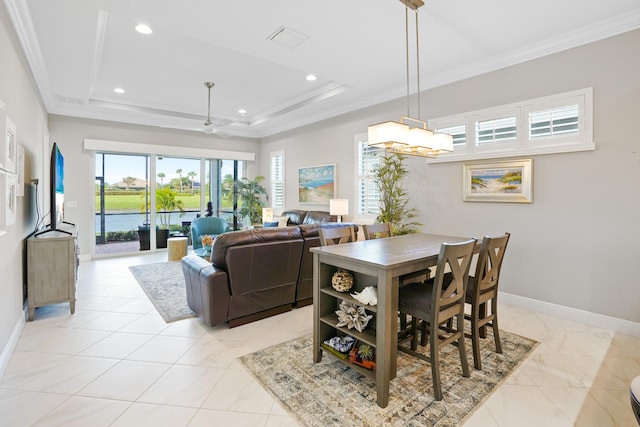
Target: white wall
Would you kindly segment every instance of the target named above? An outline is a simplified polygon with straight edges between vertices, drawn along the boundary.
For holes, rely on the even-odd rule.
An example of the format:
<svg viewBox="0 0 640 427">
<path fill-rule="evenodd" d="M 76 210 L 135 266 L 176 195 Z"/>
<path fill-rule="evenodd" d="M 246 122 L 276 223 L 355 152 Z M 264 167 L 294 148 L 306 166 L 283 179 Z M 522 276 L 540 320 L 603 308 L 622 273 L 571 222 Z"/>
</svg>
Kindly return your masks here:
<svg viewBox="0 0 640 427">
<path fill-rule="evenodd" d="M 25 182 L 29 183 L 31 178 L 43 179 L 43 134 L 46 128 L 46 113 L 17 38 L 3 2 L 0 6 L 0 80 L 0 100 L 4 103 L 7 114 L 16 125 L 17 133 L 17 142 L 25 148 Z M 23 285 L 26 281 L 26 276 L 23 271 L 23 261 L 25 257 L 25 238 L 33 231 L 36 222 L 35 205 L 35 188 L 27 184 L 25 188 L 25 196 L 17 198 L 17 223 L 7 228 L 7 233 L 0 237 L 0 376 L 10 354 L 11 346 L 14 345 L 24 321 L 23 306 Z"/>
<path fill-rule="evenodd" d="M 462 162 L 429 165 L 419 158 L 408 158 L 409 177 L 406 184 L 412 203 L 420 212 L 419 221 L 425 224 L 422 231 L 480 237 L 510 231 L 512 235 L 500 284 L 504 292 L 640 323 L 640 296 L 636 264 L 640 258 L 640 119 L 640 54 L 640 31 L 633 32 L 427 91 L 422 95 L 424 116 L 433 118 L 589 87 L 594 87 L 594 138 L 597 148 L 594 152 L 534 156 L 534 204 L 466 203 L 462 201 Z M 367 125 L 398 117 L 403 113 L 404 101 L 399 100 L 262 140 L 260 171 L 268 176 L 269 152 L 284 148 L 286 167 L 286 208 L 299 208 L 296 191 L 297 167 L 336 162 L 338 170 L 338 195 L 349 199 L 354 207 L 354 134 L 366 132 Z"/>
<path fill-rule="evenodd" d="M 91 239 L 95 239 L 95 224 L 92 210 L 95 203 L 95 158 L 92 151 L 84 150 L 84 139 L 92 139 L 147 144 L 153 146 L 167 146 L 190 147 L 206 149 L 216 149 L 257 153 L 259 149 L 257 141 L 248 139 L 227 139 L 195 132 L 190 132 L 94 120 L 73 118 L 65 116 L 49 115 L 49 126 L 51 139 L 59 145 L 65 159 L 65 219 L 78 225 L 79 235 L 79 250 L 81 255 L 90 255 Z M 253 176 L 256 172 L 255 162 L 246 162 L 248 170 L 246 175 Z M 71 208 L 66 205 L 68 201 L 77 201 L 77 207 Z"/>
</svg>

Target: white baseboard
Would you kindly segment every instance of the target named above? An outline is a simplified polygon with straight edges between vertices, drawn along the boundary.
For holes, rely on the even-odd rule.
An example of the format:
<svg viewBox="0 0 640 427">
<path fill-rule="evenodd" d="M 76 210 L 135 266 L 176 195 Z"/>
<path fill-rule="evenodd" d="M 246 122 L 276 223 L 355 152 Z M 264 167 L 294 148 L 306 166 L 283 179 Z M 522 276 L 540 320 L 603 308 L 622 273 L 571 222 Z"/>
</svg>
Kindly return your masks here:
<svg viewBox="0 0 640 427">
<path fill-rule="evenodd" d="M 533 310 L 539 312 L 582 323 L 626 334 L 640 337 L 640 323 L 633 322 L 626 320 L 605 315 L 594 313 L 579 309 L 564 306 L 511 294 L 499 292 L 499 302 Z"/>
<path fill-rule="evenodd" d="M 25 313 L 23 312 L 19 317 L 14 327 L 11 335 L 7 343 L 3 349 L 0 355 L 0 379 L 2 378 L 12 356 L 16 347 L 21 334 L 25 324 Z"/>
</svg>

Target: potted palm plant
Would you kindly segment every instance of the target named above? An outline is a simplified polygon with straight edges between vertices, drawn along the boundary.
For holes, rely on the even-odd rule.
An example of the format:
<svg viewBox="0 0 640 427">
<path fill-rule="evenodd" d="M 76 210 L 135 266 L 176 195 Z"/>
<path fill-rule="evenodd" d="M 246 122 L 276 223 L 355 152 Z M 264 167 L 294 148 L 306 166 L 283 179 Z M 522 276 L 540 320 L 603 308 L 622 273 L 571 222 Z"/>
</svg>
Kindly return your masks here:
<svg viewBox="0 0 640 427">
<path fill-rule="evenodd" d="M 171 218 L 172 212 L 179 211 L 181 216 L 184 215 L 183 201 L 176 198 L 176 192 L 168 187 L 156 189 L 156 212 L 161 223 L 156 228 L 156 248 L 166 248 L 170 230 Z M 149 249 L 149 236 L 150 232 L 149 227 L 147 224 L 139 228 L 140 242 L 141 250 Z M 144 204 L 140 209 L 145 210 Z"/>
<path fill-rule="evenodd" d="M 248 218 L 250 225 L 255 225 L 261 223 L 262 217 L 262 209 L 268 200 L 268 194 L 266 189 L 260 183 L 266 178 L 263 176 L 259 176 L 252 180 L 245 177 L 236 182 L 238 196 L 241 204 L 241 208 L 238 215 L 242 218 Z"/>
<path fill-rule="evenodd" d="M 423 225 L 413 220 L 417 215 L 416 209 L 408 207 L 409 198 L 403 184 L 403 179 L 407 176 L 408 172 L 403 162 L 406 157 L 399 153 L 392 153 L 381 157 L 380 161 L 374 168 L 374 178 L 380 193 L 380 213 L 375 222 L 384 223 L 391 223 L 394 235 L 399 235 L 413 233 L 417 232 L 416 227 Z"/>
</svg>

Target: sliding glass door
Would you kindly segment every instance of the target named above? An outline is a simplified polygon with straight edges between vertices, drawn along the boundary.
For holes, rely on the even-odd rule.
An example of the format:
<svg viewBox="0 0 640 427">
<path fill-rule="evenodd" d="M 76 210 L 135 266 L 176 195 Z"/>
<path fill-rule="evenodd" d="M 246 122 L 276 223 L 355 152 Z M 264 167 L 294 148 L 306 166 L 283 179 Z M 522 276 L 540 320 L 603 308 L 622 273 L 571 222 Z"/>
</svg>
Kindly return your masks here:
<svg viewBox="0 0 640 427">
<path fill-rule="evenodd" d="M 193 219 L 202 215 L 218 216 L 228 220 L 231 231 L 241 228 L 237 218 L 237 199 L 234 182 L 243 174 L 242 161 L 214 159 L 201 159 L 123 154 L 96 153 L 96 203 L 95 207 L 96 255 L 120 254 L 166 248 L 168 238 L 174 235 L 188 235 L 190 225 Z M 153 226 L 155 233 L 150 233 Z"/>
</svg>

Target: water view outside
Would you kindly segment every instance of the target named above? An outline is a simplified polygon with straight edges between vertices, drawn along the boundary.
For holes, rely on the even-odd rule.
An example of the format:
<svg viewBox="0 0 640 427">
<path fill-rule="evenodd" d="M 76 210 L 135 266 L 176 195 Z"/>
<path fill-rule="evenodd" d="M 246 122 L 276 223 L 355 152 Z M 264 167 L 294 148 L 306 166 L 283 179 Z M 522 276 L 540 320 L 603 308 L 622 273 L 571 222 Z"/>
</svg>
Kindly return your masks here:
<svg viewBox="0 0 640 427">
<path fill-rule="evenodd" d="M 105 214 L 105 232 L 128 231 L 137 231 L 139 226 L 143 226 L 148 217 L 143 213 L 118 213 L 116 214 Z M 182 221 L 192 221 L 199 212 L 193 211 L 195 212 L 185 212 L 181 218 L 178 213 L 172 214 L 172 223 L 181 224 Z M 100 232 L 100 215 L 96 213 L 95 222 L 95 230 L 98 235 Z"/>
</svg>

